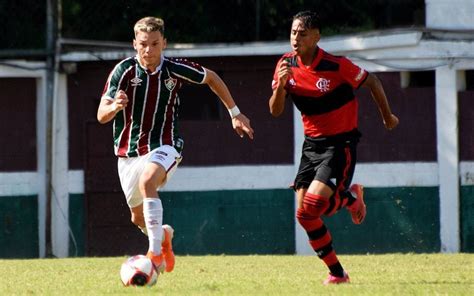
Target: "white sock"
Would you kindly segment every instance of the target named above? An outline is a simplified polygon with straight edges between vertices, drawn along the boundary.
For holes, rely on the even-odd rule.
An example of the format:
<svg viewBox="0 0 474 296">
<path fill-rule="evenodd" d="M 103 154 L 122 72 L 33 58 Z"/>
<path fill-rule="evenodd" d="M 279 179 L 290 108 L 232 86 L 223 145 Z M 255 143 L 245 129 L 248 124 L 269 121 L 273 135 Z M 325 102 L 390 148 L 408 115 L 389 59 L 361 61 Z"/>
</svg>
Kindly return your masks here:
<svg viewBox="0 0 474 296">
<path fill-rule="evenodd" d="M 163 210 L 161 200 L 158 198 L 144 198 L 143 206 L 144 216 L 146 226 L 148 234 L 149 244 L 149 251 L 151 251 L 156 255 L 161 254 L 161 246 L 163 234 L 162 224 L 163 216 Z"/>
</svg>

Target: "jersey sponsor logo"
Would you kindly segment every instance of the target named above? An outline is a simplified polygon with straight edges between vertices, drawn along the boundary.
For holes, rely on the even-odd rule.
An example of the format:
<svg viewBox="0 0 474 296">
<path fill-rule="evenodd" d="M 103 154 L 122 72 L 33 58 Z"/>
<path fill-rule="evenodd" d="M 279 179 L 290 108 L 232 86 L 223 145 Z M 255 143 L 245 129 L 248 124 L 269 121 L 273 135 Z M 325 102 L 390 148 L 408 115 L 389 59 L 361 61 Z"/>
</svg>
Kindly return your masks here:
<svg viewBox="0 0 474 296">
<path fill-rule="evenodd" d="M 316 86 L 320 91 L 325 92 L 330 90 L 329 83 L 330 85 L 330 80 L 323 78 L 318 78 L 320 79 L 316 82 Z"/>
<path fill-rule="evenodd" d="M 360 69 L 360 70 L 356 77 L 355 76 L 355 81 L 360 81 L 362 78 L 364 74 L 364 70 L 362 69 Z"/>
<path fill-rule="evenodd" d="M 159 161 L 164 162 L 166 158 L 164 156 L 160 155 L 155 155 L 153 158 L 154 161 Z"/>
<path fill-rule="evenodd" d="M 166 152 L 162 151 L 156 151 L 156 154 L 160 154 L 165 156 L 169 156 L 168 155 Z"/>
<path fill-rule="evenodd" d="M 165 83 L 166 88 L 170 91 L 172 91 L 176 85 L 177 81 L 177 79 L 171 78 L 171 77 L 169 78 L 164 81 Z"/>
<path fill-rule="evenodd" d="M 130 80 L 132 84 L 131 84 L 133 87 L 140 86 L 142 81 L 140 78 L 136 77 L 134 77 L 134 78 Z"/>
</svg>

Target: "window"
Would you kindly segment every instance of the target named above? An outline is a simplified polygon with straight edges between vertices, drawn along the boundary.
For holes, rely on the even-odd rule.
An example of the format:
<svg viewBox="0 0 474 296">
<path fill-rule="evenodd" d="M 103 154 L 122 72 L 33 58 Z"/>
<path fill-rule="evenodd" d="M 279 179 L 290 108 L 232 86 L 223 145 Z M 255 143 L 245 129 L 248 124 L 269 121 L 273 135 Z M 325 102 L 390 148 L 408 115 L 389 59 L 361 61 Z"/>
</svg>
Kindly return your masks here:
<svg viewBox="0 0 474 296">
<path fill-rule="evenodd" d="M 473 91 L 474 91 L 474 70 L 466 70 L 465 72 L 465 76 L 466 82 L 465 80 L 466 86 L 466 90 Z"/>
<path fill-rule="evenodd" d="M 410 72 L 409 77 L 409 83 L 408 87 L 434 87 L 435 85 L 435 72 L 433 71 L 417 71 L 415 72 Z"/>
</svg>

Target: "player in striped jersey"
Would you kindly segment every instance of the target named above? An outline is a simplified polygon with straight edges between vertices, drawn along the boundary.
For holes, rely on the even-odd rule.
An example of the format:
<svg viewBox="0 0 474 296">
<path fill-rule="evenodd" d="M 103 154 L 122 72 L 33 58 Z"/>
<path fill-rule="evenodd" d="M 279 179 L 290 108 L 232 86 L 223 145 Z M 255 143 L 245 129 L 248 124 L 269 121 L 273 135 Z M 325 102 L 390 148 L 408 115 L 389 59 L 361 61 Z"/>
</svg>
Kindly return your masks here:
<svg viewBox="0 0 474 296">
<path fill-rule="evenodd" d="M 117 64 L 111 72 L 105 85 L 97 116 L 99 123 L 106 123 L 113 120 L 113 130 L 115 153 L 118 157 L 118 168 L 121 185 L 131 211 L 131 220 L 149 237 L 149 247 L 147 255 L 154 263 L 157 270 L 170 272 L 174 269 L 175 260 L 172 245 L 173 230 L 171 226 L 162 224 L 163 208 L 157 192 L 171 177 L 180 161 L 183 142 L 178 133 L 177 126 L 179 103 L 178 91 L 184 82 L 207 84 L 214 93 L 218 96 L 229 112 L 234 130 L 243 138 L 245 134 L 253 140 L 253 130 L 247 117 L 240 112 L 226 85 L 216 73 L 188 60 L 168 58 L 162 54 L 166 46 L 163 20 L 155 17 L 145 17 L 135 24 L 133 45 L 138 55 L 123 60 Z"/>
<path fill-rule="evenodd" d="M 389 131 L 398 125 L 399 120 L 391 111 L 383 87 L 377 77 L 354 64 L 348 58 L 333 56 L 317 46 L 320 38 L 320 20 L 316 13 L 308 11 L 297 13 L 293 18 L 290 40 L 293 51 L 283 55 L 277 64 L 272 83 L 273 93 L 269 101 L 270 112 L 274 116 L 279 116 L 284 110 L 285 99 L 289 97 L 302 114 L 305 138 L 300 165 L 294 184 L 298 201 L 297 219 L 307 233 L 311 247 L 329 268 L 330 274 L 323 284 L 349 283 L 349 276 L 340 263 L 333 248 L 331 235 L 321 219 L 323 215 L 332 215 L 345 206 L 352 215 L 352 221 L 356 224 L 362 223 L 366 214 L 366 208 L 363 198 L 363 187 L 359 184 L 351 184 L 356 162 L 356 147 L 360 134 L 357 128 L 358 106 L 353 90 L 362 86 L 369 88 L 381 114 L 385 126 Z"/>
</svg>

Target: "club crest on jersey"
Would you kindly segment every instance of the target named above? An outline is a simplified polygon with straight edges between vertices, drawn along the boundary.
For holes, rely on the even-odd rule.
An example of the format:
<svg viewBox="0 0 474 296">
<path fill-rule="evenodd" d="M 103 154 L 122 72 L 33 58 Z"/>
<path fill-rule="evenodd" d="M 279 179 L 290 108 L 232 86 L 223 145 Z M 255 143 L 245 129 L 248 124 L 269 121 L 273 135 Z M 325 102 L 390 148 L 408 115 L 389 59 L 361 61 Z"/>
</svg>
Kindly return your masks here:
<svg viewBox="0 0 474 296">
<path fill-rule="evenodd" d="M 134 77 L 134 78 L 130 80 L 132 84 L 131 84 L 133 87 L 140 86 L 142 81 L 140 78 L 136 77 Z"/>
<path fill-rule="evenodd" d="M 330 90 L 329 83 L 330 85 L 330 80 L 323 78 L 318 78 L 320 79 L 316 82 L 316 86 L 321 92 L 325 92 Z"/>
<path fill-rule="evenodd" d="M 166 88 L 170 91 L 172 91 L 176 85 L 177 83 L 177 79 L 176 79 L 169 77 L 171 78 L 169 78 L 164 81 L 165 83 Z"/>
</svg>

